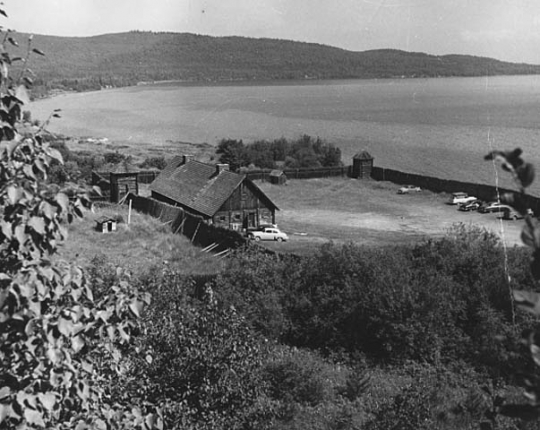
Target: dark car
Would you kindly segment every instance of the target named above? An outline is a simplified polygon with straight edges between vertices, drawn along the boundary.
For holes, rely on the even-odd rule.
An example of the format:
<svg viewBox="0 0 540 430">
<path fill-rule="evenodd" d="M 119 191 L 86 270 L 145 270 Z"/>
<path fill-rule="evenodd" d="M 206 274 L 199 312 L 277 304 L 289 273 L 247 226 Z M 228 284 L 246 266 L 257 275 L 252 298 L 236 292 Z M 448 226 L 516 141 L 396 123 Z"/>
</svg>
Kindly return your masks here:
<svg viewBox="0 0 540 430">
<path fill-rule="evenodd" d="M 482 201 L 477 200 L 469 202 L 460 204 L 458 207 L 458 210 L 463 211 L 475 211 L 479 209 L 482 205 Z"/>
</svg>

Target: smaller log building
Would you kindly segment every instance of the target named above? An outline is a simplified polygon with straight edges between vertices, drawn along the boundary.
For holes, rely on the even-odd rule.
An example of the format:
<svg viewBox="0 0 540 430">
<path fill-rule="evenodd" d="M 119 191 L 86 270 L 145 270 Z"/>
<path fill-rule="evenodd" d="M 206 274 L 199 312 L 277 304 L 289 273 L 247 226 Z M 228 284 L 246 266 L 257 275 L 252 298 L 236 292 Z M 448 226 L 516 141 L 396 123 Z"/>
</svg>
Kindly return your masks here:
<svg viewBox="0 0 540 430">
<path fill-rule="evenodd" d="M 244 229 L 257 227 L 261 224 L 275 224 L 275 212 L 278 208 L 263 191 L 244 175 L 231 172 L 227 164 L 209 165 L 192 159 L 188 156 L 176 156 L 166 167 L 150 186 L 152 198 L 176 206 L 181 207 L 189 213 L 203 217 L 207 223 L 238 231 Z"/>
<path fill-rule="evenodd" d="M 138 196 L 139 190 L 138 177 L 139 169 L 136 167 L 126 162 L 122 162 L 117 165 L 115 169 L 110 171 L 110 201 L 116 203 L 122 200 L 127 194 L 132 193 Z"/>
<path fill-rule="evenodd" d="M 365 150 L 360 152 L 353 156 L 353 161 L 352 172 L 351 177 L 359 179 L 366 178 L 370 178 L 373 166 L 373 162 L 374 158 Z"/>
</svg>

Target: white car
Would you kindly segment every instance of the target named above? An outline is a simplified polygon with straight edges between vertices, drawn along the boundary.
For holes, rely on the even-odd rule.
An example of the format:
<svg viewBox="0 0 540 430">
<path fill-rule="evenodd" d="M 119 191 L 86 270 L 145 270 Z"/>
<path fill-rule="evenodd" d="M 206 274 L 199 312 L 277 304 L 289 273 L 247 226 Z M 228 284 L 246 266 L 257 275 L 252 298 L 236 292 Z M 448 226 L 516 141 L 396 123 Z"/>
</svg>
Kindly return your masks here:
<svg viewBox="0 0 540 430">
<path fill-rule="evenodd" d="M 405 185 L 398 190 L 398 194 L 406 194 L 412 192 L 420 192 L 421 190 L 421 188 L 413 185 Z"/>
<path fill-rule="evenodd" d="M 460 204 L 469 203 L 477 200 L 477 198 L 473 196 L 469 196 L 467 193 L 463 192 L 456 192 L 452 194 L 452 195 L 449 202 L 448 203 L 453 205 Z"/>
<path fill-rule="evenodd" d="M 255 241 L 268 240 L 278 241 L 279 242 L 288 240 L 288 235 L 276 228 L 265 228 L 258 231 L 249 231 L 249 238 L 255 240 Z"/>
</svg>

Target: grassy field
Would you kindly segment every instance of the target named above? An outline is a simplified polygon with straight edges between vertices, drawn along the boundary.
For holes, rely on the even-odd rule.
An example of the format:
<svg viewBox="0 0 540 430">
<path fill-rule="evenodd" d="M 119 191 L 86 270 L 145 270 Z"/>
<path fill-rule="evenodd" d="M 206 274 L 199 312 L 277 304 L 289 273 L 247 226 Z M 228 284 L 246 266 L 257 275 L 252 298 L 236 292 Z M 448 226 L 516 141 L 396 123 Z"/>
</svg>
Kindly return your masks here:
<svg viewBox="0 0 540 430">
<path fill-rule="evenodd" d="M 276 214 L 276 220 L 280 228 L 289 235 L 290 241 L 282 243 L 261 241 L 261 245 L 278 252 L 292 252 L 298 254 L 310 254 L 321 245 L 330 241 L 337 243 L 353 242 L 360 245 L 379 246 L 414 243 L 430 238 L 442 237 L 457 223 L 480 226 L 497 233 L 507 246 L 520 245 L 521 221 L 503 221 L 493 214 L 464 213 L 447 204 L 448 194 L 425 191 L 408 195 L 397 195 L 398 186 L 389 182 L 343 178 L 320 178 L 307 180 L 290 180 L 284 187 L 258 181 L 257 185 L 274 201 L 280 210 Z M 126 206 L 106 205 L 96 209 L 95 213 L 88 212 L 83 219 L 77 220 L 69 227 L 70 239 L 60 248 L 60 257 L 85 266 L 96 256 L 103 256 L 113 264 L 130 268 L 133 272 L 144 271 L 154 265 L 169 264 L 186 274 L 206 274 L 219 272 L 222 260 L 195 248 L 186 237 L 171 234 L 169 228 L 158 220 L 133 211 L 131 224 L 119 223 L 117 232 L 104 234 L 95 231 L 95 220 L 103 215 L 120 215 L 127 223 L 128 215 Z"/>
<path fill-rule="evenodd" d="M 207 274 L 216 273 L 220 269 L 222 260 L 201 252 L 200 248 L 193 246 L 188 239 L 180 235 L 171 234 L 168 226 L 153 218 L 133 211 L 130 224 L 128 225 L 128 210 L 127 206 L 107 205 L 103 207 L 96 207 L 94 212 L 87 212 L 83 218 L 74 221 L 69 227 L 69 238 L 59 249 L 59 258 L 74 262 L 84 267 L 90 263 L 93 258 L 103 256 L 111 263 L 128 269 L 133 273 L 140 273 L 146 271 L 152 266 L 166 264 L 186 274 Z M 95 230 L 95 220 L 104 215 L 111 216 L 120 215 L 125 222 L 119 223 L 117 231 L 104 234 Z"/>
<path fill-rule="evenodd" d="M 424 190 L 419 193 L 404 195 L 397 195 L 398 186 L 389 182 L 343 178 L 321 178 L 306 180 L 291 180 L 284 186 L 278 186 L 265 182 L 257 182 L 258 186 L 273 200 L 280 209 L 276 214 L 277 223 L 282 230 L 289 234 L 291 241 L 284 243 L 265 242 L 264 245 L 278 251 L 301 253 L 308 253 L 317 246 L 329 241 L 340 243 L 350 242 L 372 246 L 379 246 L 412 243 L 445 235 L 454 224 L 459 223 L 481 226 L 498 234 L 505 243 L 510 246 L 521 244 L 520 235 L 522 223 L 518 221 L 502 221 L 496 215 L 462 212 L 458 211 L 456 206 L 448 205 L 449 195 L 445 193 L 435 193 Z"/>
</svg>

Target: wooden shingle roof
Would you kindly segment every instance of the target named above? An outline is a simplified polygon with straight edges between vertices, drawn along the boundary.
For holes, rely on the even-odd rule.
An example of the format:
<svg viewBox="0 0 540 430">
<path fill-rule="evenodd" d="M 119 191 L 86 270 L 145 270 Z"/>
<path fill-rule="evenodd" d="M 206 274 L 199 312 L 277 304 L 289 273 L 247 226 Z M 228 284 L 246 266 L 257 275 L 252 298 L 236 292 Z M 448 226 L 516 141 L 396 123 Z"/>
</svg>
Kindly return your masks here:
<svg viewBox="0 0 540 430">
<path fill-rule="evenodd" d="M 374 157 L 371 156 L 367 150 L 364 150 L 360 152 L 353 156 L 353 159 L 369 160 L 373 160 Z"/>
<path fill-rule="evenodd" d="M 196 161 L 190 161 L 183 165 L 183 157 L 175 157 L 150 186 L 150 190 L 166 197 L 190 209 L 207 216 L 213 216 L 231 195 L 234 191 L 244 180 L 245 176 L 224 170 L 219 173 L 215 172 L 217 167 Z"/>
</svg>

